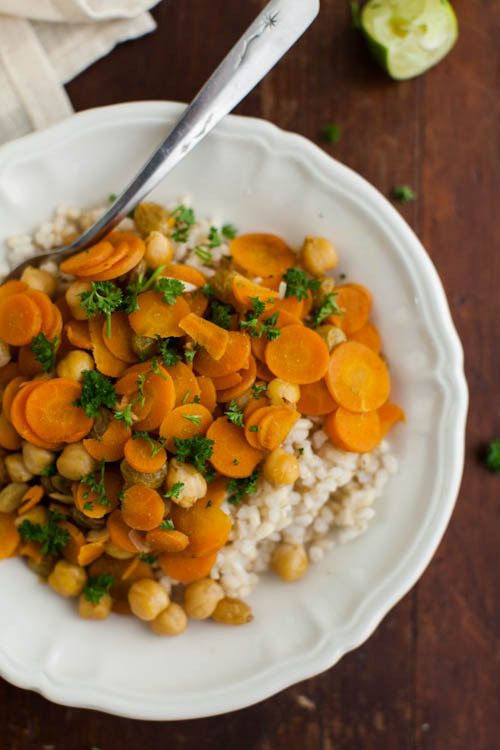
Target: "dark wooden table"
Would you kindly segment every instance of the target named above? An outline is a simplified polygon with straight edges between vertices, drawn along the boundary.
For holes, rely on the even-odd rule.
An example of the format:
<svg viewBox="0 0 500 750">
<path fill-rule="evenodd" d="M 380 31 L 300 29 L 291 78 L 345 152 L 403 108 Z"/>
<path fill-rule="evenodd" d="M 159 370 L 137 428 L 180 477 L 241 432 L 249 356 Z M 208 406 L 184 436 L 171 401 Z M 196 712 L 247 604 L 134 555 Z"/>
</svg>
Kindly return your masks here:
<svg viewBox="0 0 500 750">
<path fill-rule="evenodd" d="M 448 59 L 425 76 L 406 83 L 392 83 L 372 61 L 350 21 L 347 1 L 322 0 L 322 11 L 314 26 L 268 77 L 238 108 L 238 113 L 259 116 L 316 140 L 320 127 L 331 121 L 342 126 L 341 140 L 326 150 L 367 178 L 385 194 L 396 184 L 409 184 L 419 197 L 401 210 L 425 245 L 440 273 L 464 347 L 471 398 L 464 479 L 452 521 L 434 559 L 418 584 L 386 617 L 366 644 L 342 659 L 333 669 L 246 710 L 203 720 L 163 724 L 126 720 L 95 712 L 61 707 L 0 681 L 0 750 L 88 750 L 94 745 L 105 750 L 145 750 L 153 747 L 276 750 L 496 750 L 500 746 L 499 539 L 500 478 L 489 473 L 480 460 L 485 442 L 500 435 L 500 292 L 500 222 L 499 55 L 500 20 L 498 0 L 455 0 L 462 35 Z M 77 110 L 128 100 L 154 99 L 189 100 L 264 3 L 257 0 L 168 0 L 153 11 L 160 27 L 154 34 L 122 45 L 71 83 L 67 90 Z M 310 702 L 305 708 L 298 696 L 306 696 Z"/>
</svg>

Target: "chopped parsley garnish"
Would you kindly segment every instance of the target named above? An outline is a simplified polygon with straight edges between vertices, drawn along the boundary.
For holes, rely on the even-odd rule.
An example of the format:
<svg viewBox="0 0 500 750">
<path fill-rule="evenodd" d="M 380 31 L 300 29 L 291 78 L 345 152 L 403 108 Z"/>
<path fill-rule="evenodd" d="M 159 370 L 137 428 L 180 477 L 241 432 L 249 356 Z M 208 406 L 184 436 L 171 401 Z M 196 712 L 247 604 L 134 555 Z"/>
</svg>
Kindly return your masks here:
<svg viewBox="0 0 500 750">
<path fill-rule="evenodd" d="M 103 458 L 98 468 L 93 472 L 91 472 L 85 476 L 82 476 L 80 481 L 88 486 L 90 488 L 81 496 L 85 499 L 89 497 L 93 493 L 97 496 L 92 500 L 101 505 L 111 506 L 106 494 L 105 477 L 105 458 Z"/>
<path fill-rule="evenodd" d="M 183 282 L 177 279 L 162 277 L 156 281 L 154 291 L 163 295 L 162 300 L 169 306 L 174 304 L 179 296 L 181 296 L 185 289 L 185 286 Z"/>
<path fill-rule="evenodd" d="M 240 463 L 238 459 L 234 458 L 236 459 L 233 459 L 233 464 L 235 465 L 239 465 L 239 463 Z"/>
<path fill-rule="evenodd" d="M 211 250 L 211 248 L 219 247 L 222 243 L 222 241 L 218 230 L 215 226 L 211 226 L 209 231 L 208 238 L 208 242 L 209 242 L 208 246 Z"/>
<path fill-rule="evenodd" d="M 175 482 L 172 487 L 164 493 L 163 497 L 166 499 L 173 498 L 178 499 L 184 487 L 185 486 L 183 482 Z M 173 523 L 172 526 L 173 529 Z"/>
<path fill-rule="evenodd" d="M 158 526 L 159 529 L 164 530 L 175 530 L 174 524 L 172 520 L 168 519 L 164 521 Z"/>
<path fill-rule="evenodd" d="M 190 395 L 190 389 L 188 389 L 185 393 L 184 395 L 181 403 L 184 404 L 187 402 Z"/>
<path fill-rule="evenodd" d="M 210 299 L 211 298 L 215 296 L 216 296 L 216 292 L 209 282 L 207 282 L 204 286 L 199 289 L 200 292 L 204 294 L 204 296 Z"/>
<path fill-rule="evenodd" d="M 259 331 L 259 335 L 264 334 L 265 338 L 270 341 L 274 341 L 280 336 L 281 332 L 279 328 L 276 328 L 276 324 L 279 316 L 279 311 L 276 312 L 268 318 L 264 319 L 263 320 Z"/>
<path fill-rule="evenodd" d="M 125 313 L 130 314 L 139 309 L 138 300 L 138 295 L 148 290 L 156 281 L 165 267 L 165 264 L 156 269 L 153 273 L 148 276 L 140 274 L 137 281 L 127 287 L 121 306 Z"/>
<path fill-rule="evenodd" d="M 330 292 L 324 296 L 321 305 L 314 314 L 313 319 L 313 326 L 316 327 L 320 325 L 323 320 L 333 314 L 338 315 L 343 315 L 343 312 L 339 308 L 335 300 L 336 292 Z"/>
<path fill-rule="evenodd" d="M 174 437 L 175 451 L 174 456 L 180 463 L 189 461 L 194 464 L 195 468 L 200 472 L 204 472 L 206 468 L 206 463 L 212 455 L 213 451 L 214 440 L 196 435 L 195 437 L 182 439 Z"/>
<path fill-rule="evenodd" d="M 351 15 L 352 23 L 354 28 L 358 30 L 362 30 L 361 16 L 361 12 L 359 2 L 352 0 L 350 3 Z"/>
<path fill-rule="evenodd" d="M 298 455 L 301 456 L 304 454 L 304 448 L 302 447 L 301 446 L 298 450 Z"/>
<path fill-rule="evenodd" d="M 226 411 L 224 413 L 228 420 L 229 421 L 238 426 L 243 427 L 243 412 L 235 400 L 231 400 Z"/>
<path fill-rule="evenodd" d="M 157 337 L 159 353 L 163 362 L 167 367 L 174 366 L 177 362 L 181 360 L 181 356 L 177 351 L 177 345 L 178 341 L 176 337 L 163 338 Z"/>
<path fill-rule="evenodd" d="M 98 416 L 100 408 L 104 406 L 111 409 L 116 405 L 117 397 L 116 391 L 112 382 L 98 370 L 86 370 L 82 372 L 82 389 L 80 398 L 73 404 L 79 406 L 83 409 L 88 417 L 94 418 Z"/>
<path fill-rule="evenodd" d="M 391 191 L 391 195 L 393 199 L 403 204 L 410 202 L 416 199 L 416 195 L 412 188 L 406 185 L 402 185 L 393 187 Z"/>
<path fill-rule="evenodd" d="M 92 318 L 100 314 L 105 314 L 107 319 L 107 337 L 111 338 L 111 314 L 122 305 L 123 297 L 122 290 L 110 281 L 93 281 L 91 285 L 91 290 L 83 292 L 79 295 L 81 299 L 81 306 L 86 310 L 87 318 Z"/>
<path fill-rule="evenodd" d="M 102 574 L 96 577 L 89 577 L 86 585 L 82 592 L 85 598 L 94 605 L 98 605 L 102 597 L 108 594 L 110 588 L 115 582 L 115 577 L 110 574 Z"/>
<path fill-rule="evenodd" d="M 340 279 L 343 280 L 346 278 L 346 274 L 345 273 L 341 273 L 340 275 Z"/>
<path fill-rule="evenodd" d="M 307 299 L 309 290 L 319 289 L 321 283 L 319 279 L 309 280 L 305 272 L 295 267 L 292 267 L 287 270 L 283 276 L 283 279 L 286 283 L 285 299 L 295 295 L 299 301 Z"/>
<path fill-rule="evenodd" d="M 195 395 L 193 399 L 193 403 L 194 403 L 198 404 L 202 402 L 201 401 L 200 396 L 196 395 Z"/>
<path fill-rule="evenodd" d="M 500 473 L 500 439 L 491 442 L 489 448 L 488 454 L 486 459 L 488 468 L 495 473 Z"/>
<path fill-rule="evenodd" d="M 183 417 L 191 422 L 196 426 L 200 426 L 202 418 L 203 418 L 202 415 L 194 415 L 184 414 Z"/>
<path fill-rule="evenodd" d="M 260 431 L 261 427 L 262 426 L 255 425 L 253 425 L 248 428 L 249 430 L 249 432 L 256 432 Z"/>
<path fill-rule="evenodd" d="M 236 227 L 230 223 L 226 223 L 228 224 L 223 225 L 221 231 L 222 235 L 228 239 L 232 239 L 236 236 L 238 231 Z"/>
<path fill-rule="evenodd" d="M 216 474 L 215 469 L 211 465 L 206 468 L 205 474 L 204 472 L 204 477 L 207 483 L 211 483 L 214 479 Z"/>
<path fill-rule="evenodd" d="M 148 554 L 144 552 L 139 553 L 139 560 L 144 562 L 148 564 L 148 565 L 152 565 L 158 561 L 158 555 Z"/>
<path fill-rule="evenodd" d="M 32 338 L 32 342 L 29 349 L 34 353 L 36 360 L 41 364 L 44 371 L 49 372 L 53 369 L 55 361 L 55 350 L 60 337 L 56 336 L 50 342 L 46 337 L 44 333 L 39 333 L 38 335 Z"/>
<path fill-rule="evenodd" d="M 191 349 L 186 348 L 184 352 L 184 356 L 186 361 L 191 365 L 193 361 L 197 351 L 197 347 L 195 343 L 195 346 Z"/>
<path fill-rule="evenodd" d="M 177 242 L 181 242 L 183 243 L 187 242 L 189 231 L 195 223 L 195 215 L 192 208 L 188 208 L 181 204 L 170 214 L 175 220 L 174 230 L 171 237 Z"/>
<path fill-rule="evenodd" d="M 117 195 L 113 193 L 109 195 L 108 200 L 111 203 L 115 202 L 117 198 Z"/>
<path fill-rule="evenodd" d="M 41 473 L 43 476 L 48 477 L 54 476 L 57 472 L 57 470 L 56 463 L 54 462 L 42 470 Z"/>
<path fill-rule="evenodd" d="M 232 493 L 228 499 L 229 504 L 238 505 L 240 499 L 246 495 L 255 493 L 257 490 L 257 485 L 260 474 L 259 470 L 254 470 L 249 477 L 239 479 L 231 478 L 228 483 L 227 488 L 227 492 Z"/>
<path fill-rule="evenodd" d="M 234 308 L 230 305 L 225 305 L 214 299 L 210 304 L 210 308 L 208 318 L 211 322 L 227 330 L 230 328 L 232 320 L 232 315 L 234 312 Z"/>
<path fill-rule="evenodd" d="M 205 264 L 209 264 L 213 259 L 212 253 L 207 249 L 202 247 L 201 245 L 197 245 L 194 251 L 195 255 Z"/>
<path fill-rule="evenodd" d="M 130 427 L 133 425 L 132 410 L 133 405 L 135 401 L 128 403 L 124 409 L 115 411 L 113 415 L 117 422 L 122 422 Z"/>
<path fill-rule="evenodd" d="M 265 310 L 265 303 L 256 297 L 254 298 L 249 298 L 253 305 L 253 309 L 246 312 L 245 316 L 245 320 L 240 321 L 240 327 L 244 329 L 247 333 L 253 337 L 261 337 L 263 334 L 269 340 L 274 340 L 278 338 L 281 332 L 278 328 L 275 327 L 279 315 L 279 311 L 275 313 L 266 319 L 259 321 L 258 316 L 263 314 Z"/>
<path fill-rule="evenodd" d="M 66 529 L 62 529 L 57 525 L 57 521 L 63 520 L 67 517 L 57 511 L 49 511 L 49 521 L 43 525 L 33 523 L 26 519 L 18 526 L 18 532 L 25 542 L 33 541 L 41 543 L 40 554 L 43 555 L 50 554 L 57 555 L 66 545 L 69 539 L 69 534 Z"/>
<path fill-rule="evenodd" d="M 320 134 L 321 140 L 330 143 L 335 144 L 339 142 L 341 134 L 341 128 L 337 124 L 333 124 L 329 123 L 322 127 Z"/>
<path fill-rule="evenodd" d="M 156 440 L 146 431 L 136 431 L 133 435 L 133 439 L 142 439 L 149 443 L 151 447 L 151 457 L 153 457 L 159 453 L 161 449 L 165 446 L 166 442 L 166 438 L 161 437 Z"/>
<path fill-rule="evenodd" d="M 263 384 L 258 385 L 253 383 L 252 388 L 252 395 L 254 399 L 260 399 L 261 395 L 265 393 L 267 389 L 267 385 Z"/>
<path fill-rule="evenodd" d="M 211 500 L 208 500 L 205 507 L 208 508 L 212 506 L 212 504 Z"/>
</svg>

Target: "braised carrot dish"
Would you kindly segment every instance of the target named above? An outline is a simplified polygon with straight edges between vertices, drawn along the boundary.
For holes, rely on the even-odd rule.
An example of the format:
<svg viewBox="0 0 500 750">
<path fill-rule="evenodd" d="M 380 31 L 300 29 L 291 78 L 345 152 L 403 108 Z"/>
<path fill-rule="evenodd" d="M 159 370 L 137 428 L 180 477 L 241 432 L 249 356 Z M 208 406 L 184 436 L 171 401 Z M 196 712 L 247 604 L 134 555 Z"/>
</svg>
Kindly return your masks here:
<svg viewBox="0 0 500 750">
<path fill-rule="evenodd" d="M 374 514 L 373 503 L 397 465 L 385 436 L 393 423 L 404 420 L 404 412 L 390 401 L 390 379 L 377 329 L 370 320 L 372 294 L 366 287 L 338 275 L 336 248 L 327 238 L 308 236 L 297 251 L 273 234 L 239 234 L 233 226 L 199 222 L 191 208 L 142 203 L 124 225 L 96 245 L 60 263 L 27 268 L 20 279 L 0 285 L 0 450 L 0 558 L 19 556 L 60 595 L 77 598 L 81 617 L 104 620 L 111 612 L 147 620 L 156 634 L 179 635 L 192 618 L 237 625 L 253 619 L 247 599 L 262 573 L 269 568 L 287 582 L 296 581 L 336 543 L 348 541 L 363 532 Z M 50 241 L 61 244 L 84 226 L 83 217 L 75 212 L 61 220 Z"/>
</svg>

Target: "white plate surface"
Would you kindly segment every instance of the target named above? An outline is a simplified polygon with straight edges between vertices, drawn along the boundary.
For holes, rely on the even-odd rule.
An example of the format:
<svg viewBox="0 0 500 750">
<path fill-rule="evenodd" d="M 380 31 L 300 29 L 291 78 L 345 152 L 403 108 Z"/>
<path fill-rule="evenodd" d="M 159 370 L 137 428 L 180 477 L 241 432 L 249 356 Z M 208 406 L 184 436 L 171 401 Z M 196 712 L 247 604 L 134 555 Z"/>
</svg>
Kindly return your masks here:
<svg viewBox="0 0 500 750">
<path fill-rule="evenodd" d="M 281 131 L 265 121 L 229 116 L 152 194 L 159 202 L 189 194 L 198 213 L 234 223 L 242 231 L 275 232 L 297 247 L 307 233 L 327 236 L 335 242 L 340 256 L 339 270 L 374 291 L 375 317 L 391 367 L 394 400 L 405 408 L 409 422 L 395 429 L 391 441 L 401 469 L 376 505 L 376 517 L 366 534 L 348 545 L 337 547 L 301 581 L 287 586 L 270 576 L 263 579 L 250 600 L 256 617 L 249 626 L 231 629 L 208 623 L 193 623 L 179 639 L 160 639 L 139 621 L 112 615 L 104 624 L 78 619 L 72 603 L 52 594 L 18 559 L 0 563 L 0 674 L 16 685 L 37 690 L 52 701 L 144 719 L 198 718 L 247 706 L 333 665 L 346 652 L 362 643 L 392 606 L 410 589 L 431 559 L 452 513 L 462 473 L 467 392 L 462 367 L 462 351 L 436 270 L 414 234 L 386 199 L 363 179 L 300 136 Z M 81 113 L 49 129 L 10 144 L 0 149 L 0 245 L 7 235 L 32 230 L 62 203 L 91 208 L 120 190 L 162 138 L 183 107 L 179 103 L 130 103 Z"/>
</svg>

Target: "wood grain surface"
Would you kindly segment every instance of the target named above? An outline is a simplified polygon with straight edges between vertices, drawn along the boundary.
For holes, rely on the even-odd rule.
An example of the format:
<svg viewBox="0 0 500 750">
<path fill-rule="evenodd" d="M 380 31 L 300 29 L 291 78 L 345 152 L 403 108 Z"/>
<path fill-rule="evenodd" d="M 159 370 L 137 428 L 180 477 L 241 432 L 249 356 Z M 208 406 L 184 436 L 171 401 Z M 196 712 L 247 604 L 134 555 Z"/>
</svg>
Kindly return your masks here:
<svg viewBox="0 0 500 750">
<path fill-rule="evenodd" d="M 321 126 L 332 121 L 343 128 L 340 142 L 325 149 L 368 179 L 386 195 L 395 184 L 411 184 L 419 199 L 400 209 L 429 252 L 441 276 L 465 350 L 470 397 L 465 473 L 456 509 L 438 552 L 419 583 L 386 617 L 369 640 L 327 672 L 291 688 L 258 705 L 228 715 L 189 722 L 151 723 L 120 719 L 96 712 L 61 707 L 0 681 L 0 750 L 89 750 L 94 745 L 103 750 L 146 750 L 154 747 L 257 750 L 496 750 L 500 746 L 499 715 L 500 682 L 499 535 L 500 478 L 488 472 L 481 461 L 484 444 L 500 434 L 500 292 L 500 220 L 499 56 L 500 20 L 498 0 L 455 0 L 461 36 L 454 50 L 437 68 L 414 81 L 394 84 L 372 61 L 360 37 L 351 26 L 347 1 L 322 0 L 322 12 L 312 28 L 238 109 L 240 113 L 264 118 L 316 141 Z M 258 0 L 165 0 L 153 11 L 159 27 L 154 34 L 122 45 L 68 85 L 68 91 L 76 110 L 123 101 L 154 99 L 189 100 L 264 3 Z"/>
</svg>

